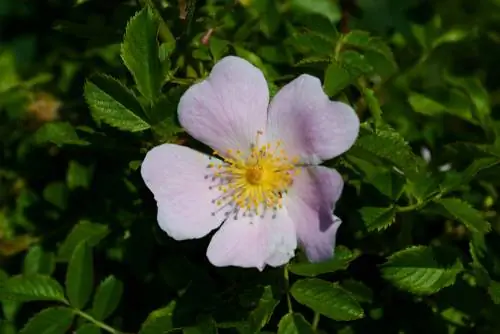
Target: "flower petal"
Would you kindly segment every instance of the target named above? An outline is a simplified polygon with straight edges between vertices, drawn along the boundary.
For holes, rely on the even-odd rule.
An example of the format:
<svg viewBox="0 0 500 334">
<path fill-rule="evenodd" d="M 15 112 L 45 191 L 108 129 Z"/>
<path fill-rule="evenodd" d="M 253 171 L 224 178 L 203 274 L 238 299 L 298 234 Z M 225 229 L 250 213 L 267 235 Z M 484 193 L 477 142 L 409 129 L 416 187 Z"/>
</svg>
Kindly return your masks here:
<svg viewBox="0 0 500 334">
<path fill-rule="evenodd" d="M 160 226 L 168 235 L 177 240 L 200 238 L 219 226 L 223 220 L 223 215 L 216 208 L 212 201 L 220 196 L 220 192 L 215 188 L 210 189 L 213 184 L 212 178 L 206 176 L 210 173 L 208 163 L 216 161 L 208 156 L 186 147 L 172 144 L 164 144 L 154 148 L 148 152 L 142 164 L 141 173 L 146 184 L 153 193 L 158 205 L 158 222 Z"/>
<path fill-rule="evenodd" d="M 232 56 L 224 58 L 215 65 L 207 79 L 189 88 L 181 98 L 178 108 L 179 119 L 181 124 L 191 136 L 215 149 L 223 154 L 229 149 L 236 150 L 248 151 L 251 144 L 256 140 L 257 131 L 265 131 L 269 94 L 267 83 L 261 71 L 244 59 Z"/>
<path fill-rule="evenodd" d="M 221 267 L 226 266 L 235 266 L 247 268 L 254 267 L 262 271 L 266 264 L 274 267 L 282 265 L 286 263 L 293 257 L 297 244 L 294 224 L 288 215 L 286 210 L 282 209 L 274 215 L 270 213 L 263 216 L 257 216 L 252 218 L 247 216 L 236 219 L 231 218 L 226 221 L 213 237 L 209 245 L 207 252 L 207 256 L 209 260 L 213 265 Z"/>
<path fill-rule="evenodd" d="M 300 76 L 282 88 L 273 99 L 269 109 L 267 133 L 269 137 L 283 141 L 287 154 L 294 157 L 300 157 L 303 163 L 316 164 L 339 155 L 348 150 L 353 144 L 358 135 L 359 129 L 359 118 L 351 107 L 344 103 L 331 101 L 324 92 L 318 78 L 305 74 Z"/>
<path fill-rule="evenodd" d="M 287 204 L 287 208 L 290 216 L 295 224 L 298 238 L 301 245 L 305 250 L 308 258 L 311 262 L 317 262 L 332 258 L 334 249 L 336 233 L 338 228 L 342 221 L 332 213 L 334 205 L 339 198 L 343 188 L 343 181 L 341 176 L 336 170 L 320 166 L 304 167 L 300 174 L 294 178 L 294 182 L 288 193 Z"/>
</svg>

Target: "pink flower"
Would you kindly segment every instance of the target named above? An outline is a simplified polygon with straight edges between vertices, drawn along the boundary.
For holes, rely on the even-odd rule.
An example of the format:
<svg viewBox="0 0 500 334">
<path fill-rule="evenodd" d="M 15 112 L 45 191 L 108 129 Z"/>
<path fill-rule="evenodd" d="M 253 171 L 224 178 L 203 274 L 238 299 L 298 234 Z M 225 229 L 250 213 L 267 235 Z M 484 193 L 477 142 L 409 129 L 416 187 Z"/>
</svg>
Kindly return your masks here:
<svg viewBox="0 0 500 334">
<path fill-rule="evenodd" d="M 173 144 L 164 144 L 156 147 L 147 153 L 141 169 L 142 177 L 157 201 L 159 226 L 176 240 L 201 238 L 219 227 L 208 246 L 207 257 L 214 266 L 257 267 L 260 271 L 267 265 L 275 267 L 287 263 L 294 255 L 298 241 L 304 249 L 310 261 L 321 261 L 332 257 L 335 243 L 335 236 L 341 220 L 332 213 L 343 187 L 343 180 L 337 171 L 316 164 L 342 154 L 353 145 L 359 130 L 359 119 L 351 107 L 343 103 L 330 101 L 323 91 L 320 81 L 315 77 L 303 74 L 282 88 L 269 104 L 268 86 L 261 71 L 240 57 L 228 56 L 216 64 L 207 79 L 189 88 L 180 100 L 178 111 L 180 123 L 194 138 L 214 148 L 214 158 L 189 148 Z"/>
</svg>

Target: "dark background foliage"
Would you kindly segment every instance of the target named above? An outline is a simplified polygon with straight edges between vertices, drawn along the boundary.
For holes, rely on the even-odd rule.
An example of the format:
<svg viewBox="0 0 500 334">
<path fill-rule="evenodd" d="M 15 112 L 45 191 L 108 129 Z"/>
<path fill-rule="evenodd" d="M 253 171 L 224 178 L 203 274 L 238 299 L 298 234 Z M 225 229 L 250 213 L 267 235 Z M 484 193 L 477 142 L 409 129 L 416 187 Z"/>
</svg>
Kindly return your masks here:
<svg viewBox="0 0 500 334">
<path fill-rule="evenodd" d="M 1 333 L 47 334 L 70 333 L 280 333 L 500 333 L 500 265 L 498 197 L 500 151 L 498 111 L 500 100 L 500 1 L 496 0 L 344 0 L 222 0 L 134 1 L 64 0 L 34 1 L 0 0 L 0 262 Z M 176 121 L 176 106 L 186 88 L 208 75 L 213 64 L 229 53 L 246 59 L 263 70 L 272 93 L 304 72 L 320 77 L 330 98 L 351 103 L 362 121 L 360 137 L 350 152 L 326 164 L 341 171 L 347 184 L 335 212 L 344 222 L 338 232 L 336 258 L 323 264 L 308 264 L 301 251 L 287 268 L 268 268 L 262 273 L 254 269 L 214 268 L 204 257 L 209 238 L 180 242 L 171 239 L 157 227 L 155 201 L 144 185 L 138 169 L 147 149 L 166 141 L 205 149 L 185 134 Z"/>
</svg>

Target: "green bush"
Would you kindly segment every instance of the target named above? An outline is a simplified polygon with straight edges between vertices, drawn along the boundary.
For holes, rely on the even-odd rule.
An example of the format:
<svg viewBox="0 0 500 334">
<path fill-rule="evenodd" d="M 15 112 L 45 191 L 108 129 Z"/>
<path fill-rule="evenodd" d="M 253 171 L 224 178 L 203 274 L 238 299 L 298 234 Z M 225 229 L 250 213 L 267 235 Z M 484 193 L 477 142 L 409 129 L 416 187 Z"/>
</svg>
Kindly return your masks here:
<svg viewBox="0 0 500 334">
<path fill-rule="evenodd" d="M 78 0 L 28 1 L 2 0 L 0 4 L 0 138 L 3 148 L 0 158 L 0 334 L 188 333 L 326 333 L 500 333 L 500 221 L 497 215 L 500 178 L 500 123 L 497 116 L 500 106 L 500 1 L 428 0 L 337 1 L 333 0 L 154 0 L 120 1 Z M 341 219 L 334 259 L 310 264 L 301 249 L 287 266 L 259 270 L 230 267 L 214 267 L 205 256 L 209 238 L 176 242 L 158 227 L 156 202 L 141 177 L 140 166 L 148 150 L 162 143 L 175 143 L 207 151 L 178 124 L 177 111 L 178 100 L 189 87 L 207 77 L 215 63 L 230 54 L 247 60 L 263 72 L 272 94 L 304 72 L 319 78 L 328 97 L 352 105 L 361 121 L 360 134 L 351 150 L 324 164 L 340 171 L 346 184 L 335 211 Z"/>
</svg>

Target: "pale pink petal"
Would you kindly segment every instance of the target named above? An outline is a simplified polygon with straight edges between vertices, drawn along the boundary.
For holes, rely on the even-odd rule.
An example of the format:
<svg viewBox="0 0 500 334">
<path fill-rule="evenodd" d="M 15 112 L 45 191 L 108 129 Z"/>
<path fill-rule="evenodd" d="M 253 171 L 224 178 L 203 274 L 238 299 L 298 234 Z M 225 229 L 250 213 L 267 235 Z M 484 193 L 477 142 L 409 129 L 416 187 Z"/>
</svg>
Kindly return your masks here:
<svg viewBox="0 0 500 334">
<path fill-rule="evenodd" d="M 337 156 L 348 150 L 353 144 L 358 135 L 359 129 L 359 119 L 353 109 L 346 103 L 330 101 L 328 97 L 324 92 L 318 78 L 305 74 L 300 76 L 282 88 L 272 100 L 269 110 L 267 136 L 276 140 L 282 140 L 287 154 L 294 157 L 300 157 L 302 163 L 316 164 L 320 162 Z"/>
<path fill-rule="evenodd" d="M 178 108 L 178 113 L 180 122 L 190 135 L 223 154 L 229 149 L 236 150 L 248 151 L 251 144 L 255 142 L 258 131 L 265 131 L 269 94 L 267 83 L 261 71 L 244 59 L 232 56 L 224 58 L 215 65 L 207 79 L 190 87 L 181 98 Z"/>
<path fill-rule="evenodd" d="M 263 216 L 257 216 L 251 217 L 238 215 L 237 219 L 230 217 L 214 235 L 209 245 L 207 252 L 207 256 L 209 260 L 213 265 L 221 267 L 228 266 L 234 266 L 248 268 L 254 267 L 262 271 L 266 265 L 275 266 L 279 266 L 285 264 L 293 257 L 297 244 L 294 224 L 293 223 L 285 210 L 280 210 L 276 214 L 268 213 Z"/>
<path fill-rule="evenodd" d="M 208 156 L 186 147 L 172 144 L 164 144 L 154 148 L 148 152 L 142 164 L 141 173 L 146 184 L 153 193 L 158 205 L 158 222 L 161 228 L 174 239 L 179 240 L 201 238 L 220 225 L 224 217 L 217 209 L 213 201 L 219 197 L 220 193 L 214 185 L 213 179 L 209 177 L 210 171 L 208 164 L 216 159 L 209 160 Z"/>
<path fill-rule="evenodd" d="M 287 201 L 286 205 L 290 216 L 295 224 L 298 238 L 301 245 L 305 250 L 308 258 L 311 262 L 323 261 L 332 257 L 335 244 L 336 233 L 341 222 L 339 218 L 333 215 L 333 209 L 343 189 L 343 180 L 339 173 L 333 169 L 320 166 L 303 167 L 300 174 L 294 178 L 294 182 L 288 193 Z"/>
</svg>

